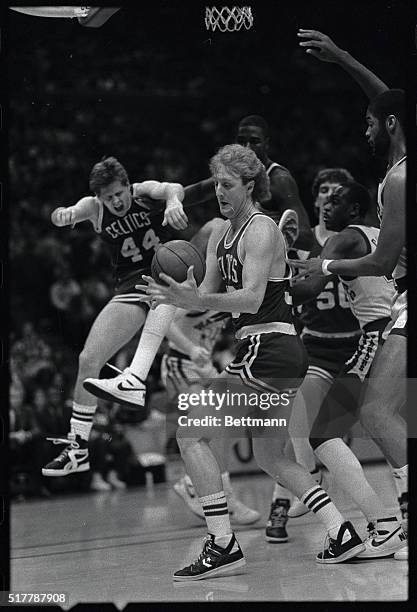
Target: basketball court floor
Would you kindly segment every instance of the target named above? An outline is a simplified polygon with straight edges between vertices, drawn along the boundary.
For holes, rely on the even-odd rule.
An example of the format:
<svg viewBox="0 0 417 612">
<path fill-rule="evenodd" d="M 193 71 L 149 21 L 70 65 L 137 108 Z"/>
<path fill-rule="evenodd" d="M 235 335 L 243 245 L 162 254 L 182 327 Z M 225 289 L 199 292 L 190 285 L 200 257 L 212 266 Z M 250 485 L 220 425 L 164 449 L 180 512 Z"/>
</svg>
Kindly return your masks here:
<svg viewBox="0 0 417 612">
<path fill-rule="evenodd" d="M 232 478 L 235 490 L 242 501 L 262 512 L 262 519 L 251 528 L 237 527 L 236 531 L 247 562 L 238 574 L 189 583 L 173 583 L 172 573 L 192 561 L 201 551 L 203 538 L 206 532 L 204 523 L 189 511 L 167 483 L 121 491 L 87 494 L 14 504 L 11 510 L 11 591 L 64 592 L 68 594 L 70 607 L 80 602 L 112 602 L 120 608 L 130 602 L 225 601 L 333 601 L 406 600 L 408 596 L 408 563 L 390 558 L 375 560 L 353 560 L 341 564 L 326 566 L 315 564 L 315 555 L 323 548 L 324 530 L 312 513 L 289 521 L 287 529 L 291 540 L 287 543 L 273 544 L 265 542 L 264 527 L 269 511 L 272 481 L 262 474 Z M 392 510 L 396 512 L 394 489 L 386 465 L 365 467 L 370 482 Z M 347 519 L 351 519 L 361 535 L 365 534 L 366 522 L 347 497 L 333 485 L 328 491 Z"/>
</svg>

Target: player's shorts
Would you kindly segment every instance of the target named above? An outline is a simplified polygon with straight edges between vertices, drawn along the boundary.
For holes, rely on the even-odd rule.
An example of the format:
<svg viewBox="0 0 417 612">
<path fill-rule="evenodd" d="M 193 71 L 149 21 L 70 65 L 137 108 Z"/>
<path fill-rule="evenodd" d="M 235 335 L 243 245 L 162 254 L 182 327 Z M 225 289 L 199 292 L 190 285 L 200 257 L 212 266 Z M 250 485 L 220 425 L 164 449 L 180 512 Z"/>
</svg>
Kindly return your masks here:
<svg viewBox="0 0 417 612">
<path fill-rule="evenodd" d="M 262 392 L 275 392 L 290 389 L 295 391 L 301 384 L 307 371 L 308 363 L 307 353 L 300 337 L 296 335 L 274 332 L 248 336 L 238 342 L 236 357 L 224 370 L 233 377 L 238 377 L 244 385 Z"/>
<path fill-rule="evenodd" d="M 117 278 L 113 297 L 109 303 L 116 303 L 133 304 L 143 309 L 147 313 L 149 309 L 149 304 L 139 301 L 139 296 L 143 296 L 143 293 L 135 289 L 135 284 L 142 284 L 142 275 L 151 275 L 150 269 L 142 269 L 140 270 L 127 273 Z"/>
<path fill-rule="evenodd" d="M 312 335 L 308 333 L 303 333 L 301 337 L 308 354 L 309 365 L 307 375 L 315 376 L 332 383 L 346 362 L 356 350 L 360 333 L 344 337 L 320 337 Z"/>
<path fill-rule="evenodd" d="M 171 348 L 168 353 L 163 356 L 161 364 L 161 381 L 163 385 L 167 390 L 169 398 L 173 399 L 180 393 L 187 393 L 192 385 L 198 383 L 205 384 L 217 376 L 218 372 L 214 365 L 210 363 L 206 367 L 202 368 L 197 367 L 194 362 L 190 360 L 188 356 Z"/>
<path fill-rule="evenodd" d="M 359 338 L 356 350 L 352 356 L 346 362 L 340 373 L 340 376 L 349 375 L 357 376 L 362 382 L 369 376 L 370 370 L 378 347 L 383 344 L 386 338 L 386 329 L 391 319 L 387 317 L 370 322 L 364 326 L 362 335 Z"/>
<path fill-rule="evenodd" d="M 395 294 L 391 308 L 391 320 L 386 330 L 386 335 L 398 335 L 407 337 L 407 299 L 406 278 L 404 277 L 396 281 L 397 293 Z"/>
</svg>

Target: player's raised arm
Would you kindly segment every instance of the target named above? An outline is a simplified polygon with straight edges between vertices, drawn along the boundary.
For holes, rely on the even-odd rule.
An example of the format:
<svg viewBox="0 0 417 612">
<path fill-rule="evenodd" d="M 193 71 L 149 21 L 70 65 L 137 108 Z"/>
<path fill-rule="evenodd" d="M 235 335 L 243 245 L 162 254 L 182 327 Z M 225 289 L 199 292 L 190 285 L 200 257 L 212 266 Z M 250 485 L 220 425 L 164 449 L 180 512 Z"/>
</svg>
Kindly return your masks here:
<svg viewBox="0 0 417 612">
<path fill-rule="evenodd" d="M 189 185 L 184 188 L 184 196 L 183 205 L 186 207 L 197 205 L 205 202 L 214 198 L 215 198 L 215 193 L 214 182 L 212 178 L 209 178 L 190 185 Z"/>
<path fill-rule="evenodd" d="M 87 220 L 94 222 L 98 215 L 99 204 L 96 197 L 92 196 L 86 196 L 79 200 L 75 205 L 67 207 L 57 207 L 51 214 L 51 222 L 58 227 L 62 227 L 70 225 L 73 226 L 78 223 Z"/>
<path fill-rule="evenodd" d="M 178 183 L 160 182 L 151 180 L 133 184 L 133 193 L 134 197 L 147 196 L 155 200 L 166 200 L 164 219 L 162 225 L 171 225 L 174 229 L 181 230 L 186 228 L 188 224 L 188 219 L 183 207 L 184 189 L 182 185 Z"/>
<path fill-rule="evenodd" d="M 341 66 L 359 85 L 370 99 L 390 88 L 376 75 L 363 65 L 346 51 L 339 48 L 330 37 L 317 30 L 305 29 L 299 29 L 297 36 L 301 39 L 299 46 L 304 47 L 307 54 L 312 55 L 322 61 L 335 63 Z"/>
</svg>

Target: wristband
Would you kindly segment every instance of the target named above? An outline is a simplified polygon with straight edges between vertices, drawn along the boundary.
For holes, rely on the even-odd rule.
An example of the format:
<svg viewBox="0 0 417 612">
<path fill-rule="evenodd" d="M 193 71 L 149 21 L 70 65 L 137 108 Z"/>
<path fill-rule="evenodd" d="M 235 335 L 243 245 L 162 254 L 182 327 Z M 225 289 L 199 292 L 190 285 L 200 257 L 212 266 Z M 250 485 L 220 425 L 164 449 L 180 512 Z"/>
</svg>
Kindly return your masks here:
<svg viewBox="0 0 417 612">
<path fill-rule="evenodd" d="M 333 274 L 332 272 L 328 270 L 328 268 L 329 264 L 333 262 L 335 260 L 328 259 L 324 259 L 322 262 L 322 271 L 324 275 L 329 275 Z"/>
</svg>

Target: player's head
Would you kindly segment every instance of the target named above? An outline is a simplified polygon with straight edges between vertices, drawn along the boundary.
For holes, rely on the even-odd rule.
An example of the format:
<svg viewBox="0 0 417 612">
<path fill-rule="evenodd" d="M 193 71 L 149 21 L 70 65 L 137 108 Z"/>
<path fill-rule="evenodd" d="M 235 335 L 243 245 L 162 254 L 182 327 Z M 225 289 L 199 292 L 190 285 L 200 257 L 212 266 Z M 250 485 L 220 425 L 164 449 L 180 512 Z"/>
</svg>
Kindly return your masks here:
<svg viewBox="0 0 417 612">
<path fill-rule="evenodd" d="M 268 158 L 269 134 L 269 128 L 267 123 L 264 118 L 258 115 L 250 115 L 245 117 L 239 122 L 236 137 L 236 143 L 249 148 L 254 151 L 260 160 L 265 164 Z"/>
<path fill-rule="evenodd" d="M 366 113 L 367 129 L 365 135 L 374 154 L 380 157 L 388 157 L 391 142 L 395 140 L 400 140 L 404 141 L 405 123 L 405 92 L 400 89 L 391 89 L 380 94 L 371 100 Z"/>
<path fill-rule="evenodd" d="M 353 181 L 353 177 L 347 169 L 343 168 L 326 168 L 319 171 L 314 178 L 312 186 L 312 193 L 314 200 L 314 207 L 318 216 L 322 210 L 323 206 L 327 199 L 333 192 L 335 188 L 349 181 Z"/>
<path fill-rule="evenodd" d="M 350 224 L 362 222 L 369 211 L 371 204 L 371 199 L 368 190 L 362 185 L 352 180 L 337 187 L 329 197 L 323 207 L 324 221 L 327 229 L 334 231 L 340 231 Z"/>
<path fill-rule="evenodd" d="M 89 187 L 109 210 L 114 214 L 118 216 L 124 216 L 131 205 L 131 198 L 129 178 L 125 169 L 115 157 L 108 157 L 95 164 L 90 174 L 89 181 Z"/>
<path fill-rule="evenodd" d="M 264 166 L 252 149 L 236 144 L 223 146 L 211 159 L 209 166 L 215 182 L 216 196 L 218 200 L 221 213 L 228 218 L 236 217 L 243 205 L 249 201 L 255 202 L 270 199 L 269 186 L 269 180 Z"/>
</svg>

